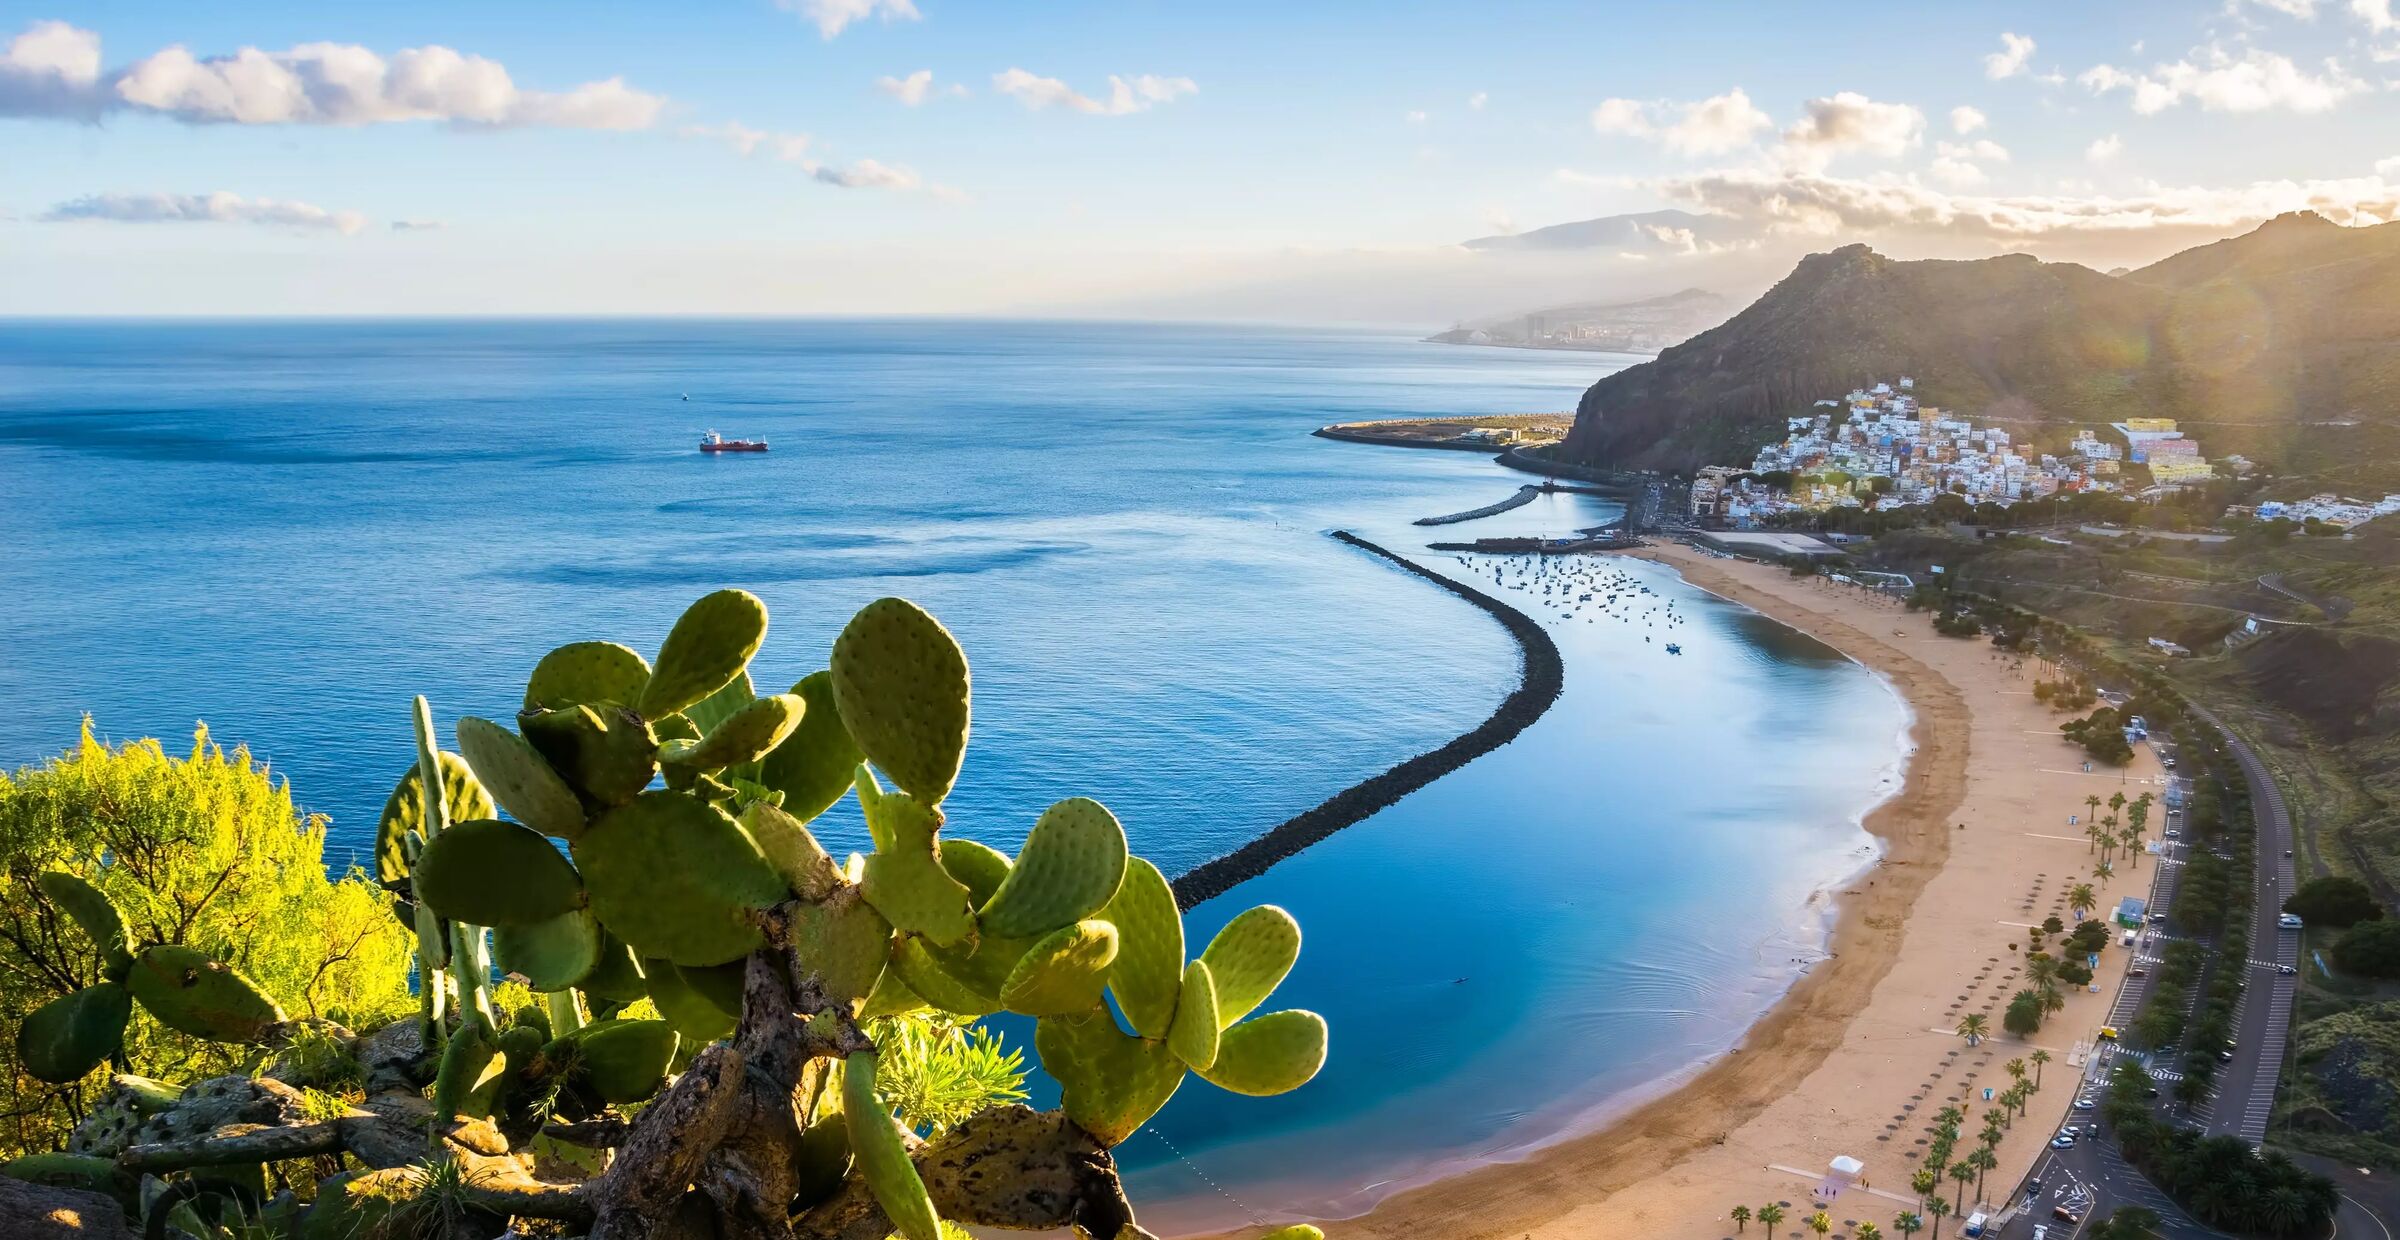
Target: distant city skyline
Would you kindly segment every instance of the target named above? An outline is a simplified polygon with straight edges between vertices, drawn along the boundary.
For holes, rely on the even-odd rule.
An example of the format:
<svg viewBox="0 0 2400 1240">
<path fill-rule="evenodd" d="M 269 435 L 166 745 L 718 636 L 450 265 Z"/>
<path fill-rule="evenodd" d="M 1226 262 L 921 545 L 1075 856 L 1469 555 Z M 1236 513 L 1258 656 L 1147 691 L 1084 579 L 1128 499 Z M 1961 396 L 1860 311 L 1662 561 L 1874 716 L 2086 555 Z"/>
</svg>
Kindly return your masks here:
<svg viewBox="0 0 2400 1240">
<path fill-rule="evenodd" d="M 2010 5 L 1311 5 L 952 4 L 941 0 L 750 0 L 700 7 L 419 4 L 336 9 L 256 0 L 210 7 L 0 4 L 0 314 L 1013 313 L 1441 324 L 1571 297 L 1641 296 L 1693 285 L 1747 298 L 1801 253 L 1859 239 L 1906 258 L 2029 251 L 2101 266 L 2143 262 L 2301 207 L 2353 224 L 2400 216 L 2400 141 L 2392 140 L 2400 23 L 2392 0 L 2230 0 L 2102 6 L 2069 14 Z M 1467 239 L 1661 208 L 1698 213 L 1708 228 L 1630 223 L 1626 237 L 1564 250 L 1461 249 Z"/>
</svg>

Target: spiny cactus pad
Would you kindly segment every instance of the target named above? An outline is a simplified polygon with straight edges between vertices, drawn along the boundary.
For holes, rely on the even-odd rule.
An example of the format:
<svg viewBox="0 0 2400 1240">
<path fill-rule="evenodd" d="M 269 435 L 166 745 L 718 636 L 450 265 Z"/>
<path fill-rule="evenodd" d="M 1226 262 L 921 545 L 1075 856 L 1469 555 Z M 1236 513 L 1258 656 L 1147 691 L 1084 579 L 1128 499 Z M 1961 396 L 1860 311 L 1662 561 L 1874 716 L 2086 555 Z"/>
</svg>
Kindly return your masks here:
<svg viewBox="0 0 2400 1240">
<path fill-rule="evenodd" d="M 762 759 L 790 736 L 802 721 L 806 707 L 804 699 L 795 694 L 775 694 L 749 703 L 709 730 L 701 741 L 673 755 L 674 763 L 712 772 Z"/>
<path fill-rule="evenodd" d="M 942 869 L 935 842 L 941 814 L 904 792 L 884 793 L 864 765 L 857 771 L 857 791 L 876 850 L 864 862 L 861 880 L 867 900 L 898 929 L 924 936 L 941 945 L 957 944 L 976 926 L 968 889 Z"/>
<path fill-rule="evenodd" d="M 529 987 L 537 992 L 564 990 L 582 984 L 601 962 L 602 937 L 598 922 L 588 910 L 577 908 L 538 923 L 494 926 L 492 938 L 494 954 L 500 969 L 524 977 Z"/>
<path fill-rule="evenodd" d="M 1062 1086 L 1062 1108 L 1069 1119 L 1104 1146 L 1115 1146 L 1134 1133 L 1171 1098 L 1185 1076 L 1185 1066 L 1161 1042 L 1126 1035 L 1103 1005 L 1084 1015 L 1043 1017 L 1036 1026 L 1036 1049 L 1043 1066 Z"/>
<path fill-rule="evenodd" d="M 717 691 L 742 672 L 763 641 L 767 626 L 767 610 L 763 602 L 745 590 L 718 590 L 694 602 L 676 622 L 662 646 L 637 708 L 643 716 L 654 719 L 683 711 Z"/>
<path fill-rule="evenodd" d="M 1231 1027 L 1223 1032 L 1213 1065 L 1199 1071 L 1204 1079 L 1231 1092 L 1255 1096 L 1269 1096 L 1287 1092 L 1309 1081 L 1322 1066 L 1327 1051 L 1327 1025 L 1315 1012 L 1293 1009 L 1272 1013 Z"/>
<path fill-rule="evenodd" d="M 743 956 L 764 942 L 752 915 L 785 899 L 785 882 L 766 861 L 754 840 L 730 817 L 714 806 L 674 792 L 652 791 L 600 817 L 573 847 L 595 912 L 605 928 L 641 953 L 692 965 L 720 964 Z"/>
<path fill-rule="evenodd" d="M 423 833 L 423 806 L 419 766 L 412 764 L 385 803 L 378 824 L 376 846 L 377 880 L 388 883 L 406 879 L 414 859 L 407 842 L 412 836 L 421 846 Z M 450 821 L 493 817 L 496 813 L 493 801 L 464 759 L 456 754 L 445 751 L 439 754 L 446 814 Z"/>
<path fill-rule="evenodd" d="M 62 1084 L 80 1080 L 118 1050 L 131 1012 L 132 995 L 124 986 L 102 981 L 53 1000 L 25 1016 L 17 1032 L 17 1053 L 26 1072 L 41 1081 Z"/>
<path fill-rule="evenodd" d="M 838 1004 L 864 1000 L 873 990 L 886 965 L 891 935 L 890 923 L 866 901 L 858 888 L 845 886 L 818 903 L 795 903 L 791 908 L 790 942 L 802 967 L 817 972 L 827 997 Z"/>
<path fill-rule="evenodd" d="M 663 959 L 651 958 L 642 961 L 651 999 L 661 1015 L 689 1042 L 696 1045 L 714 1041 L 732 1033 L 736 1018 L 693 987 L 678 968 Z"/>
<path fill-rule="evenodd" d="M 488 1112 L 488 1086 L 494 1084 L 505 1066 L 491 1035 L 479 1014 L 469 1011 L 458 1028 L 450 1033 L 439 1064 L 432 1099 L 436 1117 L 459 1115 L 479 1116 Z M 478 1094 L 485 1094 L 483 1109 L 478 1109 L 469 1099 Z"/>
<path fill-rule="evenodd" d="M 645 1101 L 658 1090 L 681 1039 L 671 1025 L 662 1020 L 615 1020 L 596 1022 L 568 1036 L 579 1050 L 583 1069 L 594 1092 L 605 1101 L 618 1105 Z"/>
<path fill-rule="evenodd" d="M 746 668 L 709 696 L 685 709 L 682 713 L 703 734 L 713 730 L 732 715 L 756 700 L 758 694 Z"/>
<path fill-rule="evenodd" d="M 525 826 L 496 819 L 458 821 L 425 847 L 413 871 L 417 898 L 445 919 L 480 926 L 530 926 L 575 910 L 583 904 L 583 886 L 574 868 L 546 836 Z"/>
<path fill-rule="evenodd" d="M 896 974 L 908 990 L 936 1009 L 958 1015 L 973 1017 L 989 1015 L 1001 1010 L 1002 1003 L 996 988 L 987 990 L 971 984 L 935 957 L 933 948 L 920 936 L 908 935 L 896 939 L 891 950 L 889 976 Z"/>
<path fill-rule="evenodd" d="M 896 969 L 887 967 L 881 974 L 864 1003 L 859 1007 L 858 1020 L 897 1015 L 924 1009 L 929 1005 L 904 982 Z"/>
<path fill-rule="evenodd" d="M 562 646 L 543 656 L 531 673 L 523 701 L 524 708 L 554 708 L 606 702 L 630 706 L 638 701 L 650 677 L 650 667 L 640 654 L 625 646 L 603 641 L 585 641 Z"/>
<path fill-rule="evenodd" d="M 940 1219 L 887 1107 L 874 1091 L 878 1055 L 870 1050 L 850 1054 L 845 1061 L 842 1101 L 851 1151 L 869 1186 L 897 1233 L 909 1240 L 943 1240 Z"/>
<path fill-rule="evenodd" d="M 107 969 L 120 975 L 129 963 L 131 938 L 122 913 L 106 895 L 81 877 L 61 871 L 46 871 L 37 876 L 37 883 L 42 892 L 68 915 L 99 950 Z"/>
<path fill-rule="evenodd" d="M 1041 814 L 1003 883 L 983 907 L 979 922 L 989 932 L 1006 936 L 1044 935 L 1089 916 L 1106 906 L 1119 888 L 1126 870 L 1128 854 L 1125 833 L 1114 815 L 1096 801 L 1080 797 L 1059 801 Z"/>
<path fill-rule="evenodd" d="M 137 954 L 127 983 L 135 999 L 164 1025 L 196 1037 L 225 1042 L 257 1041 L 269 1025 L 285 1019 L 281 1008 L 238 971 L 186 945 L 154 945 Z"/>
<path fill-rule="evenodd" d="M 675 966 L 675 970 L 685 983 L 713 1006 L 731 1015 L 738 1016 L 743 1009 L 748 962 L 747 958 L 714 966 Z"/>
<path fill-rule="evenodd" d="M 578 984 L 578 988 L 593 998 L 628 1004 L 648 993 L 636 954 L 624 942 L 602 928 L 596 965 Z"/>
<path fill-rule="evenodd" d="M 784 880 L 791 891 L 807 902 L 825 899 L 845 882 L 840 868 L 799 819 L 778 806 L 756 801 L 745 807 L 737 820 L 750 834 L 769 863 Z"/>
<path fill-rule="evenodd" d="M 1168 881 L 1151 862 L 1137 857 L 1129 859 L 1122 884 L 1100 916 L 1118 927 L 1120 942 L 1118 957 L 1110 971 L 1109 985 L 1135 1033 L 1148 1038 L 1166 1038 L 1176 1009 L 1184 974 L 1185 942 L 1181 914 Z"/>
<path fill-rule="evenodd" d="M 1234 917 L 1215 937 L 1200 957 L 1209 965 L 1214 983 L 1221 1027 L 1230 1027 L 1261 1004 L 1288 974 L 1300 950 L 1300 930 L 1296 921 L 1280 906 L 1257 906 Z"/>
<path fill-rule="evenodd" d="M 656 773 L 659 743 L 644 720 L 628 708 L 608 703 L 522 711 L 517 720 L 523 736 L 579 796 L 586 807 L 594 809 L 625 803 L 647 787 Z"/>
<path fill-rule="evenodd" d="M 799 724 L 760 764 L 759 779 L 765 786 L 784 792 L 783 808 L 803 822 L 816 818 L 849 790 L 855 771 L 863 756 L 844 725 L 834 698 L 831 672 L 819 670 L 794 685 L 791 691 L 806 703 Z"/>
<path fill-rule="evenodd" d="M 939 856 L 945 870 L 968 888 L 971 901 L 979 908 L 987 902 L 1005 880 L 1011 867 L 1010 858 L 979 842 L 959 837 L 948 837 L 939 841 Z"/>
<path fill-rule="evenodd" d="M 514 732 L 491 721 L 470 716 L 459 719 L 456 732 L 459 750 L 491 797 L 516 820 L 545 834 L 571 840 L 581 833 L 586 822 L 583 808 L 573 791 L 536 748 Z"/>
<path fill-rule="evenodd" d="M 1047 935 L 1026 951 L 1008 975 L 999 995 L 1006 1010 L 1035 1017 L 1079 1014 L 1099 1003 L 1107 978 L 1108 967 L 1118 956 L 1118 934 L 1116 928 L 1103 920 L 1084 920 Z"/>
<path fill-rule="evenodd" d="M 956 780 L 970 729 L 970 678 L 967 660 L 950 632 L 926 612 L 906 600 L 886 597 L 861 608 L 835 640 L 830 665 L 835 699 L 843 722 L 859 749 L 902 789 L 929 806 L 940 803 Z"/>
<path fill-rule="evenodd" d="M 1209 966 L 1203 960 L 1193 960 L 1185 968 L 1174 1018 L 1167 1037 L 1169 1048 L 1191 1068 L 1206 1071 L 1212 1066 L 1218 1054 L 1222 1027 L 1219 1021 L 1214 983 Z"/>
</svg>

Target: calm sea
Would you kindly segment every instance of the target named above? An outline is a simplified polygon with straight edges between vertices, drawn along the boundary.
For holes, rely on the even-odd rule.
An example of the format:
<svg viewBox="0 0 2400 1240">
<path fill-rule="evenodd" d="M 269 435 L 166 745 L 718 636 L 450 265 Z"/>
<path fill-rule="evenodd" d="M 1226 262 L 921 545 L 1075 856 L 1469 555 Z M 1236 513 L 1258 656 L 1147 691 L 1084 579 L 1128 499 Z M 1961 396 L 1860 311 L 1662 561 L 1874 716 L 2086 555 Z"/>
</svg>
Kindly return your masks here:
<svg viewBox="0 0 2400 1240">
<path fill-rule="evenodd" d="M 1341 445 L 1306 434 L 1324 422 L 1407 415 L 1565 410 L 1590 380 L 1634 358 L 1432 346 L 1377 333 L 1172 326 L 896 321 L 18 323 L 0 335 L 0 766 L 35 762 L 67 745 L 86 711 L 105 735 L 186 741 L 196 720 L 269 762 L 352 849 L 410 756 L 408 697 L 425 692 L 440 715 L 507 715 L 534 658 L 559 642 L 606 637 L 651 651 L 686 601 L 722 584 L 755 590 L 774 610 L 759 679 L 784 684 L 816 668 L 845 617 L 884 593 L 917 598 L 957 630 L 975 666 L 978 717 L 950 828 L 1009 847 L 1051 799 L 1086 793 L 1116 809 L 1140 850 L 1173 874 L 1482 719 L 1516 680 L 1516 650 L 1488 617 L 1323 533 L 1347 527 L 1406 552 L 1432 539 L 1409 520 L 1501 499 L 1523 479 L 1476 455 Z M 1572 586 L 1424 552 L 1545 617 L 1569 658 L 1566 698 L 1519 740 L 1194 914 L 1195 942 L 1249 903 L 1283 903 L 1302 920 L 1308 947 L 1277 1001 L 1321 1010 L 1334 1024 L 1332 1063 L 1308 1088 L 1275 1100 L 1236 1099 L 1195 1080 L 1122 1154 L 1154 1225 L 1175 1228 L 1360 1209 L 1396 1184 L 1583 1125 L 1726 1045 L 1815 956 L 1826 910 L 1819 892 L 1872 856 L 1856 817 L 1893 785 L 1904 712 L 1883 685 L 1823 647 L 1640 564 L 1609 565 L 1610 613 Z M 1444 534 L 1562 532 L 1613 516 L 1605 501 L 1561 495 Z M 765 456 L 702 457 L 693 442 L 707 429 L 773 442 Z"/>
</svg>

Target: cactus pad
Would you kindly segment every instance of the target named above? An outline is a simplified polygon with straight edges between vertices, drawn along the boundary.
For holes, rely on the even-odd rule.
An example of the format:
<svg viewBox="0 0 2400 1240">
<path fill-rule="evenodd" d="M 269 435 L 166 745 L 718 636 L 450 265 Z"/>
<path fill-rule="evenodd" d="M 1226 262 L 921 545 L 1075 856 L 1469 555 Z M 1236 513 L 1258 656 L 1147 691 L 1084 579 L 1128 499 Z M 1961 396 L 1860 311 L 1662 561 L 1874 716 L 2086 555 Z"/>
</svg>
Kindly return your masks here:
<svg viewBox="0 0 2400 1240">
<path fill-rule="evenodd" d="M 378 880 L 388 884 L 406 879 L 414 859 L 408 840 L 423 844 L 423 805 L 419 765 L 412 764 L 385 803 L 378 824 L 375 855 Z M 494 817 L 496 811 L 492 800 L 463 757 L 444 751 L 437 758 L 442 772 L 443 798 L 448 820 Z"/>
<path fill-rule="evenodd" d="M 1253 1096 L 1269 1096 L 1287 1092 L 1309 1081 L 1323 1065 L 1327 1049 L 1327 1026 L 1323 1018 L 1314 1012 L 1296 1009 L 1275 1012 L 1234 1026 L 1223 1032 L 1213 1065 L 1198 1071 L 1206 1081 L 1233 1092 Z"/>
<path fill-rule="evenodd" d="M 737 710 L 708 731 L 702 740 L 674 754 L 670 761 L 699 770 L 714 771 L 758 761 L 787 739 L 802 721 L 806 707 L 804 699 L 795 694 L 777 694 L 755 700 Z"/>
<path fill-rule="evenodd" d="M 75 1083 L 119 1050 L 131 1011 L 132 995 L 123 985 L 101 982 L 55 999 L 25 1016 L 17 1032 L 17 1052 L 26 1072 L 37 1079 L 56 1084 Z"/>
<path fill-rule="evenodd" d="M 987 932 L 1008 936 L 1045 935 L 1090 916 L 1108 904 L 1123 881 L 1128 855 L 1125 833 L 1113 814 L 1096 801 L 1081 797 L 1059 801 L 1041 814 L 1003 883 L 983 907 L 979 921 Z"/>
<path fill-rule="evenodd" d="M 529 987 L 537 992 L 561 991 L 582 984 L 601 962 L 602 937 L 597 921 L 588 910 L 577 908 L 540 922 L 514 926 L 495 926 L 491 942 L 500 969 L 524 977 Z"/>
<path fill-rule="evenodd" d="M 710 696 L 740 675 L 763 641 L 767 625 L 767 610 L 763 602 L 745 590 L 718 590 L 694 602 L 676 622 L 663 645 L 637 706 L 640 715 L 654 719 L 683 711 Z"/>
<path fill-rule="evenodd" d="M 427 845 L 416 863 L 414 878 L 417 898 L 444 919 L 480 926 L 530 926 L 575 910 L 583 904 L 582 884 L 574 868 L 547 837 L 523 825 L 494 819 L 458 821 Z"/>
<path fill-rule="evenodd" d="M 650 677 L 650 667 L 640 654 L 619 644 L 589 640 L 562 646 L 541 657 L 529 679 L 522 706 L 528 709 L 554 709 L 582 704 L 611 703 L 630 706 L 638 701 Z"/>
<path fill-rule="evenodd" d="M 968 889 L 943 869 L 934 840 L 941 814 L 903 792 L 884 793 L 863 765 L 857 771 L 857 790 L 876 850 L 864 862 L 860 881 L 868 901 L 897 929 L 924 936 L 943 946 L 959 943 L 976 927 Z"/>
<path fill-rule="evenodd" d="M 478 1117 L 488 1112 L 489 1095 L 506 1066 L 480 1014 L 469 1010 L 459 1027 L 451 1033 L 441 1057 L 432 1096 L 435 1117 L 462 1115 Z M 473 1100 L 480 1094 L 483 1105 L 479 1110 Z"/>
<path fill-rule="evenodd" d="M 759 765 L 759 782 L 784 794 L 783 808 L 802 821 L 812 820 L 832 805 L 849 789 L 856 768 L 863 756 L 844 726 L 834 695 L 830 671 L 812 673 L 793 686 L 791 693 L 802 698 L 806 707 L 796 728 Z"/>
<path fill-rule="evenodd" d="M 137 954 L 127 984 L 136 1000 L 164 1025 L 196 1037 L 214 1041 L 243 1042 L 256 1041 L 269 1026 L 286 1018 L 279 1006 L 239 972 L 195 949 L 184 945 L 154 945 Z"/>
<path fill-rule="evenodd" d="M 1220 1027 L 1229 1027 L 1251 1012 L 1271 994 L 1289 972 L 1300 950 L 1300 928 L 1290 914 L 1276 905 L 1256 906 L 1234 917 L 1215 937 L 1200 957 L 1209 965 L 1215 986 Z"/>
<path fill-rule="evenodd" d="M 912 602 L 887 596 L 863 607 L 836 638 L 830 662 L 834 695 L 843 723 L 861 751 L 902 789 L 929 806 L 940 803 L 956 780 L 970 728 L 970 674 L 965 656 L 948 630 Z"/>
<path fill-rule="evenodd" d="M 809 902 L 826 899 L 845 881 L 840 868 L 809 831 L 801 820 L 777 806 L 761 801 L 747 805 L 737 819 L 758 845 L 764 857 L 796 895 Z"/>
<path fill-rule="evenodd" d="M 1115 1146 L 1134 1133 L 1173 1096 L 1185 1075 L 1185 1066 L 1161 1043 L 1124 1034 L 1104 1005 L 1084 1015 L 1043 1017 L 1037 1024 L 1035 1043 L 1043 1068 L 1061 1084 L 1062 1108 L 1069 1119 L 1104 1146 Z"/>
<path fill-rule="evenodd" d="M 857 1019 L 864 1020 L 880 1017 L 898 1015 L 927 1008 L 928 1004 L 903 981 L 896 969 L 887 967 L 881 974 L 864 1003 L 860 1006 Z"/>
<path fill-rule="evenodd" d="M 745 955 L 764 941 L 752 915 L 785 899 L 785 882 L 766 861 L 755 841 L 721 809 L 677 793 L 653 791 L 600 817 L 572 847 L 590 895 L 591 907 L 605 928 L 641 953 L 692 965 L 720 964 Z"/>
<path fill-rule="evenodd" d="M 909 991 L 937 1010 L 968 1017 L 986 1016 L 1001 1011 L 1002 1004 L 997 991 L 977 987 L 959 976 L 933 954 L 935 950 L 921 937 L 911 935 L 898 938 L 891 949 L 889 976 L 896 975 Z"/>
<path fill-rule="evenodd" d="M 131 937 L 121 911 L 104 893 L 82 878 L 62 871 L 45 871 L 36 878 L 42 892 L 71 918 L 98 949 L 107 968 L 120 976 L 130 962 Z"/>
<path fill-rule="evenodd" d="M 594 998 L 619 1003 L 631 1003 L 647 994 L 647 986 L 635 954 L 623 941 L 602 929 L 596 964 L 577 986 L 583 993 Z"/>
<path fill-rule="evenodd" d="M 679 1036 L 671 1025 L 662 1020 L 618 1020 L 597 1022 L 569 1036 L 580 1051 L 583 1069 L 594 1092 L 605 1101 L 621 1105 L 645 1101 L 657 1092 L 679 1044 Z"/>
<path fill-rule="evenodd" d="M 523 824 L 548 835 L 570 840 L 582 833 L 586 817 L 576 794 L 530 743 L 508 729 L 491 721 L 470 716 L 460 718 L 456 731 L 459 749 L 476 777 L 499 806 Z"/>
<path fill-rule="evenodd" d="M 1188 1066 L 1204 1072 L 1211 1068 L 1219 1052 L 1221 1030 L 1214 984 L 1209 966 L 1202 960 L 1192 960 L 1186 967 L 1172 1024 L 1167 1039 L 1170 1049 Z"/>
<path fill-rule="evenodd" d="M 791 909 L 790 942 L 801 967 L 817 973 L 827 998 L 841 1005 L 867 998 L 883 974 L 890 948 L 891 928 L 889 922 L 867 902 L 858 888 L 845 886 L 818 903 L 797 902 Z"/>
<path fill-rule="evenodd" d="M 1057 931 L 1036 942 L 1014 965 L 1002 987 L 1000 997 L 1006 1010 L 1037 1017 L 1080 1014 L 1099 1004 L 1109 969 L 1119 949 L 1117 928 L 1102 920 L 1085 920 Z"/>
<path fill-rule="evenodd" d="M 1012 864 L 1005 855 L 976 841 L 957 837 L 943 838 L 939 844 L 939 856 L 945 870 L 967 887 L 972 902 L 979 908 L 987 902 L 1005 880 Z"/>
<path fill-rule="evenodd" d="M 879 1055 L 869 1050 L 850 1054 L 845 1061 L 842 1102 L 851 1152 L 873 1195 L 898 1234 L 908 1240 L 944 1240 L 940 1219 L 888 1108 L 876 1094 L 875 1079 Z"/>
<path fill-rule="evenodd" d="M 721 688 L 684 710 L 682 714 L 702 733 L 713 730 L 733 714 L 756 700 L 757 695 L 748 671 L 738 673 Z"/>
<path fill-rule="evenodd" d="M 1151 862 L 1137 857 L 1130 858 L 1122 884 L 1100 916 L 1118 927 L 1120 942 L 1118 957 L 1110 971 L 1109 984 L 1124 1015 L 1138 1035 L 1154 1039 L 1167 1037 L 1185 973 L 1185 941 L 1181 914 L 1168 881 Z"/>
<path fill-rule="evenodd" d="M 624 803 L 647 787 L 655 774 L 660 745 L 646 722 L 631 710 L 614 704 L 603 703 L 551 709 L 532 709 L 519 713 L 518 722 L 521 734 L 578 795 L 586 808 L 595 810 Z"/>
<path fill-rule="evenodd" d="M 660 1013 L 688 1043 L 695 1046 L 720 1039 L 731 1033 L 736 1023 L 735 1018 L 692 986 L 680 969 L 664 959 L 650 958 L 642 961 L 650 997 Z"/>
</svg>

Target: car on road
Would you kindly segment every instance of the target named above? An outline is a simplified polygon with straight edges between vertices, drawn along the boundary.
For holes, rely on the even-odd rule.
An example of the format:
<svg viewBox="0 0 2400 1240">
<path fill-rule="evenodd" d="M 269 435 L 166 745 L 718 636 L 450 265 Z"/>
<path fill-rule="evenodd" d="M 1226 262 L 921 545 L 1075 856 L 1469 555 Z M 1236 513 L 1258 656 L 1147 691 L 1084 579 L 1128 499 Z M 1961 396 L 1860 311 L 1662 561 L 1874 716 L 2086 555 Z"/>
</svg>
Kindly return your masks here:
<svg viewBox="0 0 2400 1240">
<path fill-rule="evenodd" d="M 2276 966 L 2278 974 L 2286 976 L 2296 975 L 2297 971 L 2295 967 L 2290 965 L 2282 965 L 2280 964 Z"/>
<path fill-rule="evenodd" d="M 2053 1216 L 2059 1220 L 2071 1224 L 2080 1224 L 2082 1217 L 2082 1212 L 2066 1205 L 2062 1204 L 2053 1208 Z"/>
<path fill-rule="evenodd" d="M 2096 1105 L 2095 1099 L 2088 1095 L 2075 1098 L 2073 1106 L 2078 1110 L 2092 1110 Z"/>
<path fill-rule="evenodd" d="M 2281 928 L 2291 930 L 2302 929 L 2304 923 L 2298 915 L 2286 912 L 2280 915 L 2277 922 Z"/>
<path fill-rule="evenodd" d="M 2127 977 L 2140 977 L 2147 976 L 2149 970 L 2145 967 L 2137 966 L 2127 971 Z"/>
<path fill-rule="evenodd" d="M 2070 1135 L 2061 1134 L 2053 1139 L 2050 1143 L 2051 1148 L 2063 1150 L 2073 1148 L 2076 1143 L 2076 1138 Z"/>
<path fill-rule="evenodd" d="M 2102 1026 L 2098 1032 L 2098 1037 L 2102 1040 L 2114 1041 L 2119 1038 L 2119 1030 L 2113 1026 Z"/>
</svg>

